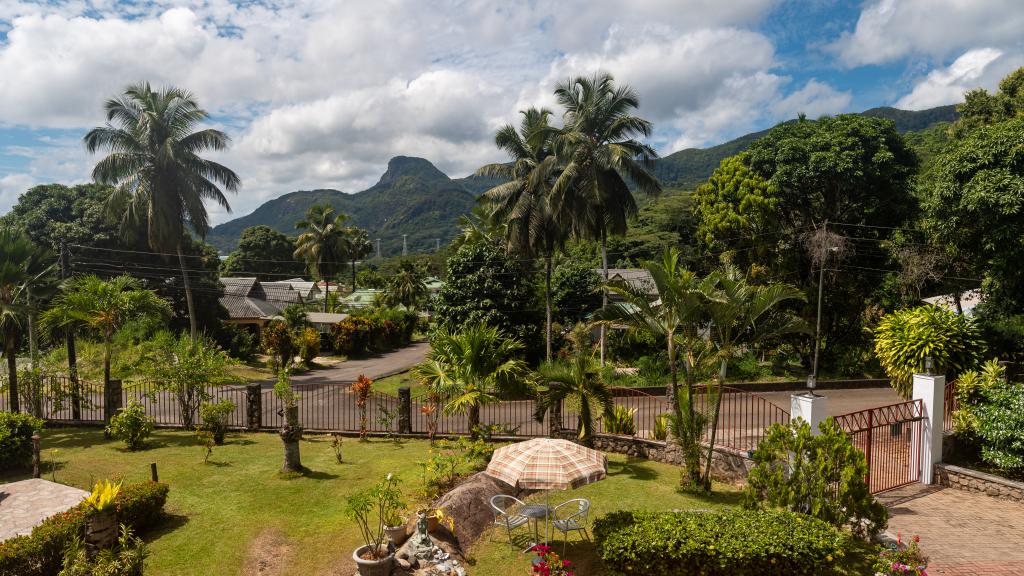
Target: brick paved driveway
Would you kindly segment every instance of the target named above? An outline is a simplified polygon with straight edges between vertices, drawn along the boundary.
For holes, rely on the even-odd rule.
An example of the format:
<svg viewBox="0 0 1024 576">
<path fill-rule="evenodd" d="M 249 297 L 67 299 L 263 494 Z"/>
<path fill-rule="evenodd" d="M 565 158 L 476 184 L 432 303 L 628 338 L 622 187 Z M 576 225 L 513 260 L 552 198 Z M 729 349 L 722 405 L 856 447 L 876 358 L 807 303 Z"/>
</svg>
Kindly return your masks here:
<svg viewBox="0 0 1024 576">
<path fill-rule="evenodd" d="M 920 536 L 922 549 L 930 557 L 929 574 L 935 576 L 1024 576 L 1024 505 L 964 491 L 912 484 L 906 487 L 882 493 L 877 497 L 890 509 L 889 533 L 894 536 L 899 532 L 906 540 L 916 534 Z"/>
</svg>

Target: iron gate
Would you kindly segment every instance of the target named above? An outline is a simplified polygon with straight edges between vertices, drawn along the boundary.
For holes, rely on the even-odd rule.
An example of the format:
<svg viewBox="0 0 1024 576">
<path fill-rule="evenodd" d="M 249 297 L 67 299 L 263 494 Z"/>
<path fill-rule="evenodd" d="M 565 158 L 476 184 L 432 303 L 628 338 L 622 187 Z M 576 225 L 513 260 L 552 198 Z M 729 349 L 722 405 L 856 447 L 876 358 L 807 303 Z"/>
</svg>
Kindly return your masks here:
<svg viewBox="0 0 1024 576">
<path fill-rule="evenodd" d="M 877 493 L 919 481 L 921 470 L 921 451 L 925 421 L 921 399 L 906 402 L 850 413 L 835 417 L 837 425 L 851 435 L 854 445 L 865 454 L 868 466 L 867 480 L 871 493 Z"/>
</svg>

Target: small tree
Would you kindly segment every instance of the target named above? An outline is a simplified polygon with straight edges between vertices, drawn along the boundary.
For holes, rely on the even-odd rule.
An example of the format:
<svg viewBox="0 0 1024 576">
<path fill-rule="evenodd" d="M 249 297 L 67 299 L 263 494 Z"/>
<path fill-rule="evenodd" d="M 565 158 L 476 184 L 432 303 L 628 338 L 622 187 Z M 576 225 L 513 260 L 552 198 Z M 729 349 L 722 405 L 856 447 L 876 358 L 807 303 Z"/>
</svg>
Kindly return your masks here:
<svg viewBox="0 0 1024 576">
<path fill-rule="evenodd" d="M 320 345 L 321 341 L 320 334 L 317 330 L 311 327 L 305 327 L 298 331 L 295 337 L 295 342 L 299 356 L 305 365 L 310 366 L 315 358 L 320 354 Z"/>
<path fill-rule="evenodd" d="M 539 395 L 539 399 L 536 405 L 535 418 L 541 422 L 546 412 L 551 411 L 553 419 L 560 416 L 562 411 L 553 409 L 564 401 L 568 409 L 578 414 L 577 437 L 582 442 L 588 444 L 593 434 L 595 418 L 610 411 L 613 405 L 613 399 L 610 391 L 603 381 L 598 363 L 590 351 L 580 350 L 568 361 L 557 361 L 543 364 L 539 371 L 541 381 L 547 385 L 547 390 Z M 552 429 L 561 428 L 561 423 L 552 422 Z"/>
<path fill-rule="evenodd" d="M 773 424 L 752 455 L 756 466 L 749 472 L 744 505 L 751 508 L 762 507 L 782 507 L 818 518 L 839 527 L 849 524 L 857 535 L 870 536 L 885 528 L 888 517 L 887 509 L 871 496 L 866 480 L 868 465 L 864 454 L 852 444 L 850 437 L 830 418 L 819 424 L 820 435 L 813 435 L 809 424 L 799 418 L 788 425 Z"/>
<path fill-rule="evenodd" d="M 262 328 L 262 347 L 266 353 L 272 356 L 277 361 L 279 369 L 287 369 L 291 364 L 294 358 L 295 351 L 294 338 L 286 323 L 275 319 Z"/>
<path fill-rule="evenodd" d="M 202 428 L 206 431 L 211 434 L 212 440 L 215 445 L 223 445 L 228 425 L 228 419 L 237 407 L 235 403 L 229 400 L 222 400 L 215 403 L 205 403 L 201 405 L 199 411 L 203 424 Z"/>
<path fill-rule="evenodd" d="M 359 409 L 360 417 L 360 439 L 365 440 L 367 433 L 367 406 L 368 400 L 372 392 L 373 381 L 364 375 L 360 374 L 356 381 L 351 387 L 352 391 L 356 396 L 356 402 Z"/>
<path fill-rule="evenodd" d="M 984 348 L 979 329 L 973 319 L 938 306 L 927 305 L 916 308 L 901 310 L 884 316 L 875 330 L 875 352 L 894 389 L 906 398 L 910 396 L 913 373 L 924 368 L 925 357 L 932 357 L 937 369 L 957 373 L 973 369 L 980 364 Z"/>
<path fill-rule="evenodd" d="M 278 380 L 274 387 L 274 393 L 282 401 L 285 418 L 285 422 L 279 433 L 284 445 L 284 461 L 281 472 L 288 474 L 302 473 L 303 469 L 301 462 L 299 443 L 302 437 L 303 430 L 298 421 L 298 395 L 291 386 L 287 370 L 283 369 L 279 371 Z"/>
<path fill-rule="evenodd" d="M 154 339 L 154 352 L 147 360 L 145 366 L 146 377 L 153 385 L 155 390 L 163 390 L 171 392 L 176 398 L 183 427 L 190 428 L 194 427 L 195 417 L 201 403 L 209 401 L 212 397 L 207 387 L 234 382 L 238 380 L 229 372 L 231 361 L 228 356 L 207 339 L 200 339 L 194 346 L 190 338 L 184 335 L 176 337 L 168 332 L 159 332 Z"/>
<path fill-rule="evenodd" d="M 112 437 L 123 441 L 129 450 L 137 450 L 143 447 L 145 439 L 151 435 L 155 426 L 155 420 L 147 415 L 144 407 L 133 398 L 126 407 L 120 409 L 118 413 L 111 417 L 109 425 L 107 429 Z"/>
</svg>

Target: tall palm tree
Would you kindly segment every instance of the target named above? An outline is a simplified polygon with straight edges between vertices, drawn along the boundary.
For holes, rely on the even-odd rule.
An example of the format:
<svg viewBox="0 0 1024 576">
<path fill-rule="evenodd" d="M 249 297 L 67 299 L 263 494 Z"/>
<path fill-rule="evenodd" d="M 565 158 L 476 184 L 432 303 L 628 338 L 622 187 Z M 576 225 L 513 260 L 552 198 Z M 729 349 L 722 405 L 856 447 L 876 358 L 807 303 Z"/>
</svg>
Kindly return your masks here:
<svg viewBox="0 0 1024 576">
<path fill-rule="evenodd" d="M 408 309 L 412 309 L 427 295 L 428 289 L 426 285 L 426 273 L 421 266 L 410 260 L 402 260 L 397 270 L 388 281 L 384 302 L 388 305 L 393 306 L 403 305 Z"/>
<path fill-rule="evenodd" d="M 704 416 L 696 413 L 693 400 L 696 377 L 704 355 L 702 336 L 708 320 L 705 310 L 705 294 L 708 290 L 708 282 L 682 266 L 680 251 L 674 248 L 665 250 L 660 261 L 645 262 L 643 266 L 650 273 L 656 294 L 652 294 L 647 286 L 636 284 L 610 284 L 607 289 L 618 296 L 620 300 L 595 313 L 595 320 L 604 326 L 615 325 L 623 326 L 630 330 L 646 333 L 665 340 L 670 376 L 670 383 L 665 394 L 673 412 L 677 440 L 683 448 L 689 484 L 698 485 L 700 478 L 700 430 Z M 685 387 L 680 391 L 678 379 L 678 349 L 683 348 Z"/>
<path fill-rule="evenodd" d="M 330 278 L 336 274 L 344 256 L 340 239 L 342 237 L 347 216 L 342 213 L 335 214 L 334 208 L 326 204 L 317 204 L 310 207 L 307 211 L 305 219 L 296 223 L 296 229 L 305 230 L 297 239 L 294 256 L 307 262 L 325 284 L 324 312 L 327 312 Z"/>
<path fill-rule="evenodd" d="M 726 381 L 728 362 L 740 349 L 795 333 L 808 333 L 808 327 L 801 318 L 783 308 L 787 303 L 806 301 L 804 293 L 791 285 L 778 283 L 760 285 L 750 284 L 737 267 L 727 264 L 709 275 L 707 284 L 703 288 L 704 304 L 709 320 L 709 342 L 714 350 L 713 358 L 719 362 L 710 435 L 704 473 L 702 480 L 705 489 L 710 489 L 710 460 L 713 454 L 721 404 L 721 390 Z"/>
<path fill-rule="evenodd" d="M 546 412 L 551 411 L 553 418 L 558 411 L 553 409 L 557 404 L 567 403 L 570 410 L 575 410 L 578 416 L 577 434 L 578 440 L 588 444 L 594 432 L 594 415 L 608 413 L 614 405 L 612 394 L 602 378 L 599 366 L 592 353 L 585 351 L 577 351 L 569 360 L 563 361 L 547 362 L 541 365 L 539 372 L 541 382 L 547 385 L 547 391 L 539 397 L 534 416 L 538 421 L 542 421 Z"/>
<path fill-rule="evenodd" d="M 661 192 L 661 184 L 649 171 L 658 153 L 635 138 L 650 136 L 652 123 L 632 114 L 639 105 L 638 95 L 627 85 L 616 87 L 613 76 L 606 73 L 597 73 L 589 77 L 581 76 L 556 84 L 555 94 L 559 104 L 565 108 L 563 129 L 552 140 L 554 149 L 564 167 L 551 188 L 557 212 L 564 210 L 576 215 L 574 229 L 578 235 L 600 240 L 604 280 L 608 282 L 607 235 L 626 233 L 629 217 L 636 213 L 637 208 L 629 183 L 645 194 L 656 195 Z M 601 327 L 600 337 L 601 363 L 605 362 L 605 328 Z M 603 306 L 607 306 L 607 291 L 603 292 Z"/>
<path fill-rule="evenodd" d="M 113 338 L 117 331 L 128 322 L 146 317 L 159 316 L 168 317 L 172 313 L 169 304 L 152 290 L 146 290 L 139 279 L 126 275 L 119 276 L 105 281 L 94 275 L 74 277 L 53 300 L 50 309 L 41 315 L 43 327 L 48 330 L 65 330 L 71 326 L 80 326 L 99 337 L 104 345 L 104 383 L 105 399 L 110 390 L 110 370 Z"/>
<path fill-rule="evenodd" d="M 496 242 L 505 235 L 506 224 L 493 218 L 487 205 L 479 202 L 471 208 L 470 214 L 459 216 L 458 222 L 460 233 L 452 242 L 451 247 L 453 252 L 459 250 L 462 246 L 474 244 L 478 242 Z"/>
<path fill-rule="evenodd" d="M 374 247 L 370 239 L 366 230 L 354 227 L 347 227 L 340 236 L 341 246 L 341 250 L 347 257 L 351 265 L 351 289 L 354 293 L 356 289 L 356 262 L 366 257 L 372 252 Z"/>
<path fill-rule="evenodd" d="M 571 231 L 569 214 L 556 212 L 550 190 L 559 165 L 550 145 L 554 133 L 547 121 L 552 112 L 542 109 L 530 108 L 521 112 L 523 118 L 518 131 L 511 125 L 503 126 L 495 136 L 496 145 L 510 156 L 512 162 L 486 165 L 477 171 L 478 175 L 504 178 L 506 182 L 484 192 L 480 199 L 491 208 L 491 217 L 505 223 L 505 240 L 510 251 L 525 257 L 542 256 L 545 262 L 546 358 L 550 363 L 552 356 L 552 305 L 551 290 L 552 260 L 555 253 L 563 247 Z"/>
<path fill-rule="evenodd" d="M 16 414 L 20 409 L 16 358 L 18 346 L 24 329 L 27 306 L 24 295 L 25 285 L 31 277 L 26 265 L 33 253 L 32 243 L 26 235 L 19 231 L 9 227 L 2 227 L 0 231 L 0 339 L 3 345 L 2 351 L 7 363 L 9 402 L 9 409 Z"/>
<path fill-rule="evenodd" d="M 222 190 L 236 192 L 241 181 L 233 171 L 218 163 L 200 157 L 201 152 L 225 150 L 230 140 L 226 133 L 212 128 L 198 129 L 198 125 L 209 117 L 190 92 L 173 86 L 154 90 L 147 81 L 129 86 L 121 96 L 108 100 L 105 105 L 107 125 L 90 130 L 84 137 L 85 146 L 90 153 L 103 149 L 110 153 L 94 166 L 93 177 L 97 182 L 115 186 L 107 205 L 111 213 L 119 214 L 123 232 L 140 228 L 145 230 L 149 248 L 159 252 L 176 252 L 181 270 L 189 317 L 191 341 L 195 346 L 198 337 L 193 296 L 182 247 L 186 235 L 191 231 L 203 239 L 210 228 L 205 202 L 211 200 L 229 212 L 230 206 Z"/>
<path fill-rule="evenodd" d="M 466 413 L 470 432 L 474 438 L 480 435 L 480 410 L 483 405 L 499 401 L 502 394 L 530 389 L 532 376 L 527 365 L 519 356 L 524 346 L 517 340 L 508 338 L 498 329 L 482 324 L 464 326 L 458 334 L 444 329 L 438 331 L 431 340 L 431 349 L 425 361 L 414 368 L 414 373 L 434 394 L 446 400 L 443 410 L 447 413 Z"/>
</svg>

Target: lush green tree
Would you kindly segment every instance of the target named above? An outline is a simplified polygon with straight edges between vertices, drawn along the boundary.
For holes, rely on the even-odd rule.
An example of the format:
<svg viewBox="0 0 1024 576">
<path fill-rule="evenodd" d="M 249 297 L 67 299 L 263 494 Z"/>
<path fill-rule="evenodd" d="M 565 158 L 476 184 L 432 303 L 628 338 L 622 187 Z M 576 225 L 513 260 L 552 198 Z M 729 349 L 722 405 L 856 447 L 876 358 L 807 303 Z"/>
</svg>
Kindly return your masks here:
<svg viewBox="0 0 1024 576">
<path fill-rule="evenodd" d="M 584 263 L 568 258 L 562 260 L 555 269 L 552 278 L 552 302 L 556 321 L 565 324 L 571 324 L 582 321 L 590 314 L 600 308 L 601 302 L 600 290 L 601 284 L 600 275 L 592 268 Z"/>
<path fill-rule="evenodd" d="M 505 395 L 527 390 L 532 386 L 532 375 L 527 365 L 520 357 L 524 347 L 518 340 L 508 337 L 496 328 L 482 324 L 472 324 L 464 326 L 455 333 L 442 328 L 431 337 L 431 348 L 425 361 L 414 368 L 414 373 L 433 393 L 446 400 L 444 411 L 450 413 L 466 413 L 470 432 L 475 439 L 480 433 L 480 409 L 482 405 L 497 402 Z"/>
<path fill-rule="evenodd" d="M 287 328 L 295 334 L 300 330 L 310 325 L 308 314 L 305 308 L 302 304 L 291 304 L 284 308 L 280 314 Z"/>
<path fill-rule="evenodd" d="M 493 218 L 490 209 L 487 205 L 478 202 L 472 208 L 469 214 L 460 216 L 458 222 L 460 233 L 452 240 L 451 249 L 456 252 L 464 245 L 482 242 L 495 243 L 506 236 L 505 226 L 506 222 Z"/>
<path fill-rule="evenodd" d="M 231 276 L 253 276 L 262 281 L 270 281 L 303 276 L 307 268 L 302 263 L 295 260 L 294 253 L 296 248 L 294 240 L 266 225 L 259 225 L 243 229 L 237 246 L 224 261 L 221 267 L 223 274 Z"/>
<path fill-rule="evenodd" d="M 144 289 L 141 281 L 131 276 L 123 275 L 106 281 L 93 274 L 73 278 L 67 283 L 63 291 L 54 298 L 49 309 L 41 317 L 43 326 L 51 330 L 79 327 L 91 333 L 102 341 L 104 346 L 104 390 L 109 393 L 112 346 L 114 334 L 129 322 L 149 317 L 170 316 L 169 304 L 153 291 Z"/>
<path fill-rule="evenodd" d="M 593 434 L 595 417 L 610 411 L 614 405 L 612 394 L 602 378 L 600 366 L 593 356 L 593 351 L 577 351 L 567 360 L 559 360 L 542 364 L 539 370 L 539 380 L 547 389 L 539 395 L 534 417 L 539 421 L 543 421 L 544 415 L 551 410 L 553 417 L 560 412 L 552 408 L 564 402 L 567 409 L 578 414 L 577 436 L 580 441 L 588 444 Z M 560 428 L 560 422 L 552 425 Z"/>
<path fill-rule="evenodd" d="M 294 256 L 304 260 L 325 284 L 324 312 L 327 311 L 328 299 L 330 292 L 330 279 L 335 277 L 346 259 L 340 239 L 344 231 L 343 223 L 347 220 L 347 215 L 340 213 L 336 214 L 332 206 L 325 204 L 318 204 L 310 207 L 304 220 L 298 222 L 295 227 L 305 231 L 297 238 Z"/>
<path fill-rule="evenodd" d="M 351 291 L 355 291 L 357 278 L 356 267 L 357 262 L 369 255 L 373 250 L 373 243 L 371 242 L 367 231 L 356 227 L 349 227 L 344 229 L 339 240 L 341 244 L 341 252 L 345 254 L 351 265 Z"/>
<path fill-rule="evenodd" d="M 109 154 L 98 162 L 93 171 L 93 179 L 115 187 L 108 201 L 108 210 L 120 215 L 122 229 L 144 229 L 148 244 L 156 252 L 177 252 L 186 297 L 192 343 L 198 343 L 197 319 L 183 246 L 190 230 L 202 238 L 210 229 L 205 201 L 213 201 L 226 210 L 231 209 L 221 189 L 235 192 L 240 185 L 239 177 L 224 165 L 202 158 L 199 154 L 209 150 L 220 151 L 227 147 L 230 138 L 223 132 L 212 128 L 196 129 L 208 116 L 190 92 L 172 87 L 154 91 L 147 82 L 127 87 L 123 95 L 108 100 L 105 106 L 108 125 L 90 130 L 83 139 L 89 152 L 109 149 Z"/>
<path fill-rule="evenodd" d="M 385 303 L 390 306 L 402 305 L 409 309 L 415 308 L 427 296 L 426 275 L 425 270 L 415 262 L 411 260 L 406 260 L 400 264 L 399 269 L 388 279 L 385 297 Z"/>
<path fill-rule="evenodd" d="M 295 351 L 294 334 L 283 320 L 273 320 L 261 329 L 261 346 L 266 353 L 271 355 L 277 364 L 277 368 L 283 372 L 289 368 L 294 359 Z"/>
<path fill-rule="evenodd" d="M 0 231 L 0 338 L 3 344 L 3 353 L 6 358 L 8 375 L 9 407 L 12 412 L 19 412 L 19 397 L 16 355 L 25 325 L 25 318 L 28 306 L 23 293 L 25 285 L 31 278 L 26 265 L 33 252 L 33 245 L 24 233 L 9 227 L 2 227 Z"/>
<path fill-rule="evenodd" d="M 464 245 L 448 259 L 446 282 L 437 295 L 434 316 L 437 328 L 455 332 L 464 326 L 482 323 L 495 327 L 524 343 L 536 343 L 539 339 L 537 328 L 540 318 L 531 283 L 532 271 L 521 262 L 511 259 L 502 247 L 487 241 Z M 536 349 L 527 348 L 527 355 L 531 356 Z"/>
<path fill-rule="evenodd" d="M 230 371 L 231 359 L 211 341 L 203 338 L 197 346 L 192 346 L 189 338 L 162 331 L 155 336 L 151 355 L 146 359 L 144 367 L 145 376 L 157 390 L 166 390 L 173 394 L 177 402 L 182 425 L 188 430 L 194 427 L 196 415 L 201 404 L 213 399 L 209 387 L 237 381 Z"/>
<path fill-rule="evenodd" d="M 369 268 L 358 271 L 357 276 L 357 283 L 364 288 L 379 289 L 385 288 L 387 284 L 387 280 L 378 270 Z"/>
<path fill-rule="evenodd" d="M 666 190 L 662 195 L 647 202 L 641 206 L 635 220 L 627 234 L 618 237 L 614 236 L 608 239 L 608 252 L 610 261 L 618 261 L 617 267 L 629 267 L 647 260 L 657 260 L 666 249 L 677 248 L 686 256 L 694 256 L 697 220 L 694 214 L 693 193 L 679 190 Z"/>
<path fill-rule="evenodd" d="M 630 217 L 636 213 L 637 207 L 629 183 L 644 194 L 655 195 L 661 193 L 661 183 L 649 172 L 657 155 L 654 149 L 636 139 L 651 135 L 652 127 L 650 122 L 632 114 L 639 106 L 639 97 L 628 85 L 616 86 L 613 76 L 606 73 L 598 73 L 590 77 L 581 76 L 556 84 L 555 95 L 558 103 L 564 107 L 563 128 L 553 139 L 552 146 L 563 167 L 551 188 L 555 213 L 565 212 L 574 215 L 573 228 L 577 235 L 598 239 L 600 243 L 604 280 L 608 281 L 607 236 L 625 233 Z M 602 326 L 601 341 L 601 361 L 604 362 L 604 330 Z M 606 292 L 602 303 L 607 304 Z"/>
<path fill-rule="evenodd" d="M 491 208 L 491 218 L 504 222 L 505 238 L 509 251 L 520 258 L 542 257 L 544 261 L 545 335 L 546 359 L 550 362 L 552 355 L 552 261 L 556 252 L 562 248 L 571 232 L 572 214 L 563 203 L 558 211 L 550 188 L 559 166 L 550 144 L 554 132 L 547 122 L 551 111 L 531 108 L 521 112 L 523 119 L 518 130 L 510 124 L 500 128 L 495 137 L 496 145 L 508 154 L 512 162 L 490 164 L 478 170 L 477 175 L 499 177 L 507 181 L 483 193 L 481 200 Z"/>
<path fill-rule="evenodd" d="M 974 130 L 981 127 L 996 124 L 1018 117 L 1024 113 L 1024 68 L 1019 68 L 1002 79 L 995 94 L 991 94 L 983 88 L 974 89 L 967 92 L 963 103 L 957 106 L 957 110 L 960 116 L 953 128 L 954 134 L 959 137 L 964 137 L 968 135 Z"/>
</svg>

